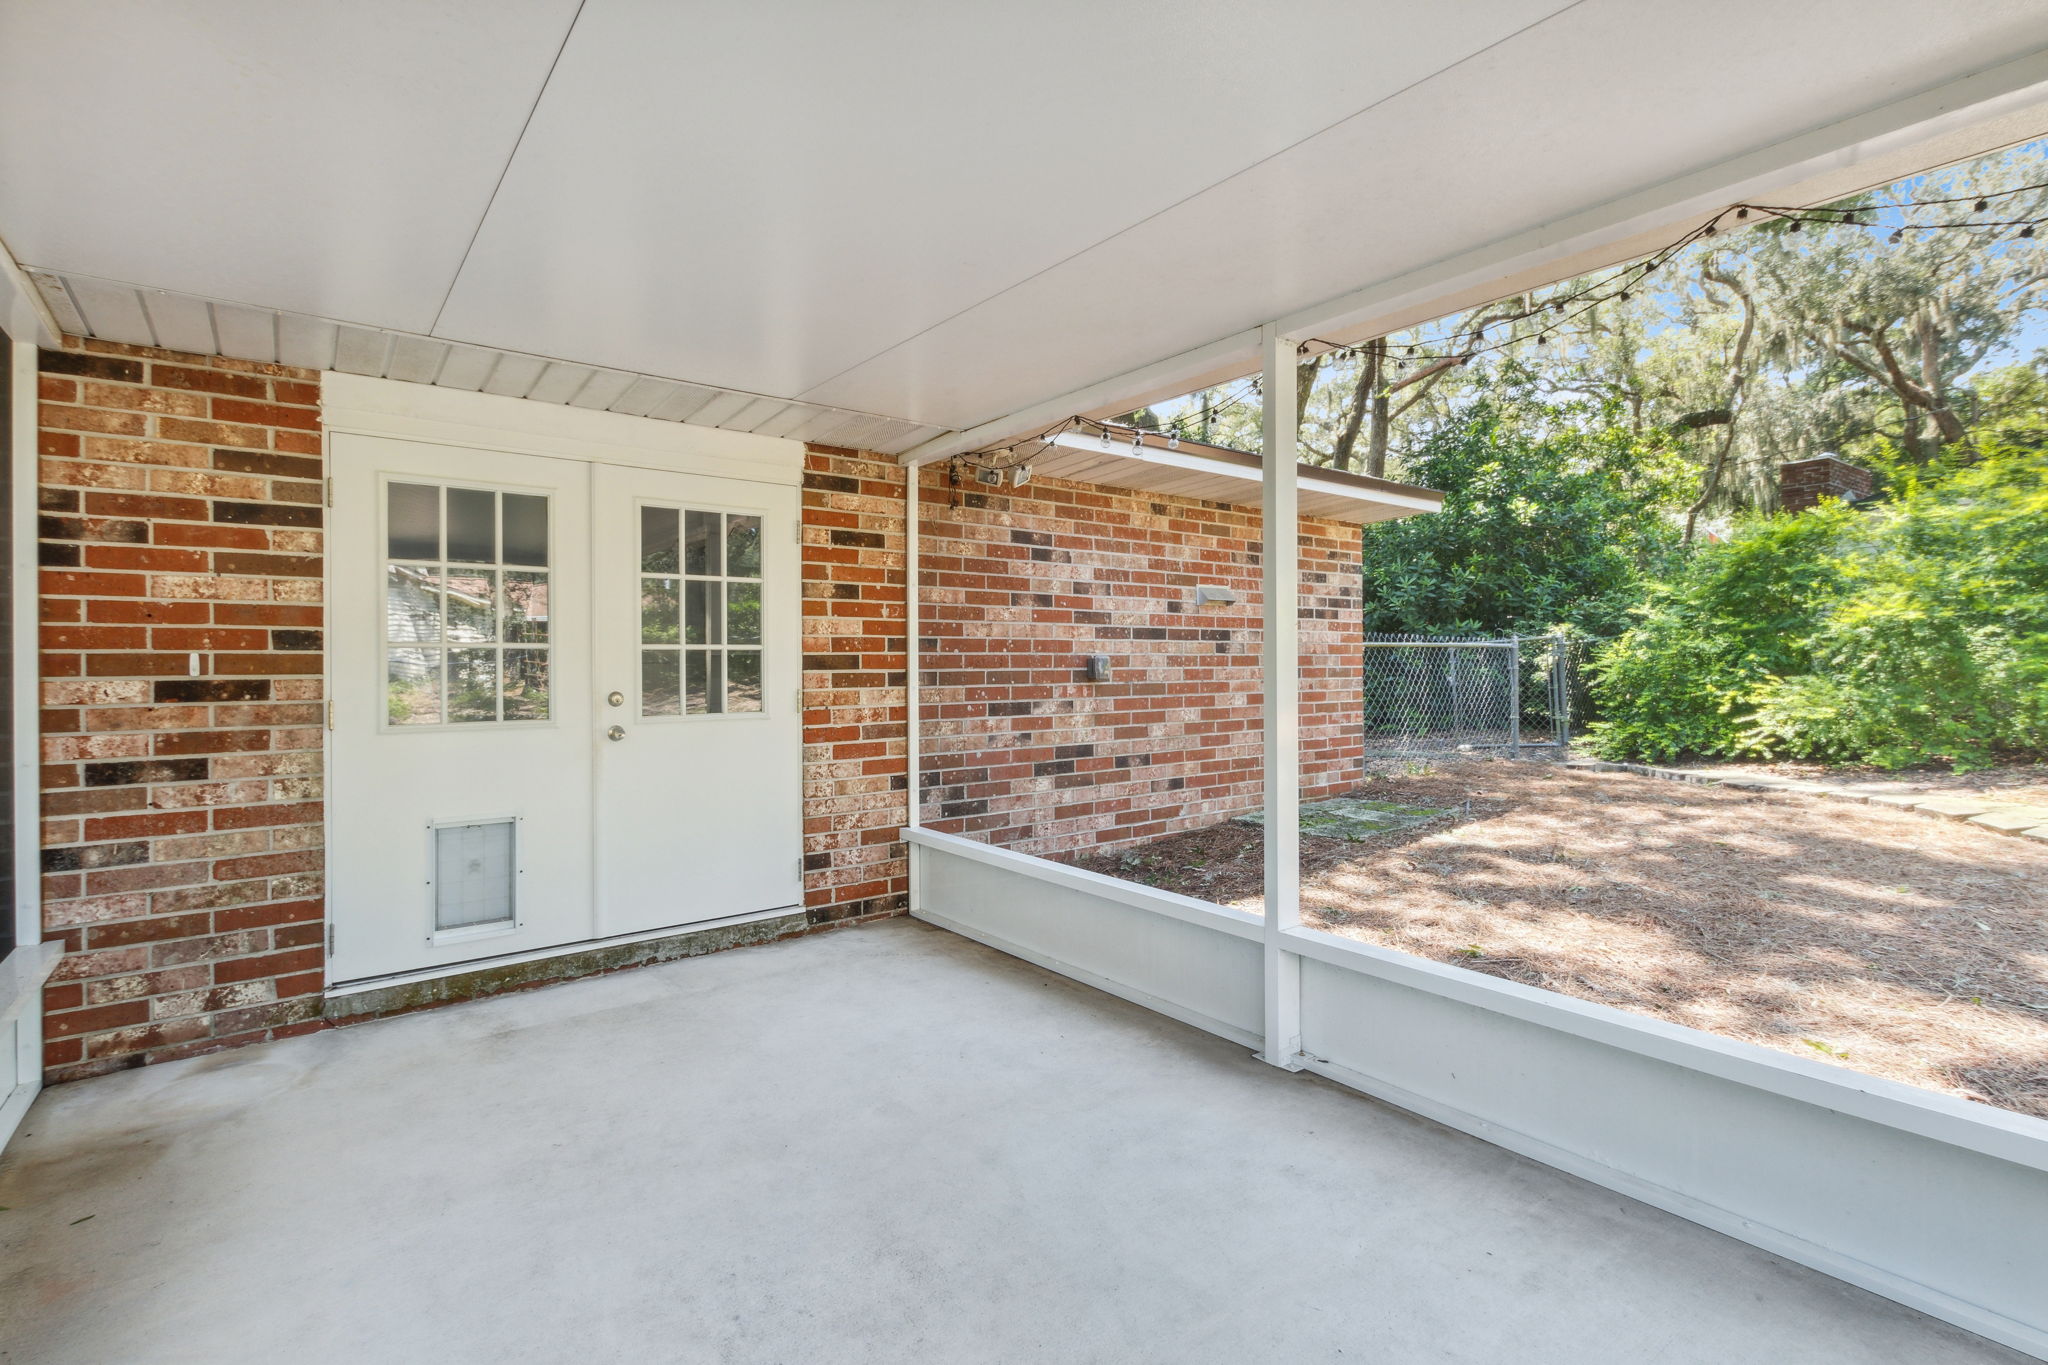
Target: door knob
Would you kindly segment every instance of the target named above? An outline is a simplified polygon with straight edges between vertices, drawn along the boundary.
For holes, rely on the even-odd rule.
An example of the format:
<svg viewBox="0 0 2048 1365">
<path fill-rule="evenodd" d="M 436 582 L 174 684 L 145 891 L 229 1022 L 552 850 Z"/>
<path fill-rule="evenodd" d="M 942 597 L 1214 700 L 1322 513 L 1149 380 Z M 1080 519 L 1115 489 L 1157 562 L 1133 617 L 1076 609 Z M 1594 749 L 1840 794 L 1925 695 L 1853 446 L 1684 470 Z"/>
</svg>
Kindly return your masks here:
<svg viewBox="0 0 2048 1365">
<path fill-rule="evenodd" d="M 606 734 L 608 739 L 614 741 L 622 741 L 625 737 L 625 731 L 623 727 L 618 725 L 613 725 L 607 730 Z"/>
</svg>

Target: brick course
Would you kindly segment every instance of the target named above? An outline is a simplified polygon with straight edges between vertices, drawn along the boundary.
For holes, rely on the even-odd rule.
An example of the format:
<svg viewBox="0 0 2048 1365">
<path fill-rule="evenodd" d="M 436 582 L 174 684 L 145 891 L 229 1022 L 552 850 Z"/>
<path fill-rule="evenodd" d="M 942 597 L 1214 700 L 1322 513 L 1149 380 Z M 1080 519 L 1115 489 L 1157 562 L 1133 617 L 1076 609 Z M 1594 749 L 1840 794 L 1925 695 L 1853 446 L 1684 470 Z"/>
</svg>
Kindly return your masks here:
<svg viewBox="0 0 2048 1365">
<path fill-rule="evenodd" d="M 70 338 L 40 361 L 40 512 L 44 934 L 66 945 L 46 997 L 46 1071 L 57 1081 L 320 1027 L 324 935 L 322 889 L 322 469 L 316 372 Z"/>
</svg>

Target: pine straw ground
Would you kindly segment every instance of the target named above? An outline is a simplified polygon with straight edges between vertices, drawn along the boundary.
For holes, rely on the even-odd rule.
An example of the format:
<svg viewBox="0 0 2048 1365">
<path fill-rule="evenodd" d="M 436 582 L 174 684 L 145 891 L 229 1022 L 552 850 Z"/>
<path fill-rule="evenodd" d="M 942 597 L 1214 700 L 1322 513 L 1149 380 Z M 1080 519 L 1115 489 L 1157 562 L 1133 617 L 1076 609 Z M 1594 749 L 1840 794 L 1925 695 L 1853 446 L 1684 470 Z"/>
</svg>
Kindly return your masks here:
<svg viewBox="0 0 2048 1365">
<path fill-rule="evenodd" d="M 2048 845 L 1918 814 L 1801 796 L 1761 794 L 1618 774 L 1584 774 L 1537 763 L 1460 762 L 1415 774 L 1373 777 L 1358 795 L 1459 810 L 1417 828 L 1360 842 L 1303 837 L 1304 919 L 1334 933 L 2036 1116 L 2048 1117 Z M 1210 900 L 1256 909 L 1261 901 L 1260 832 L 1227 823 L 1076 862 L 1089 869 Z"/>
</svg>

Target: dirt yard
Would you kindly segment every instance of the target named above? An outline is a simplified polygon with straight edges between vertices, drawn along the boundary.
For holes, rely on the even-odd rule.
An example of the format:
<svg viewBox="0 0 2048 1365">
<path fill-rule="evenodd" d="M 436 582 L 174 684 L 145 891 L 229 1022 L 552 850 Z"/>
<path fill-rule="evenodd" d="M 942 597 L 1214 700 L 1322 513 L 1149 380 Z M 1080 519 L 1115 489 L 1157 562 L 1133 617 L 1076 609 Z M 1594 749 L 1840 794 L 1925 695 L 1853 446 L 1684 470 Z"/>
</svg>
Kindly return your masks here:
<svg viewBox="0 0 2048 1365">
<path fill-rule="evenodd" d="M 1473 762 L 1369 779 L 1357 796 L 1455 810 L 1420 827 L 1359 842 L 1303 837 L 1303 905 L 1308 922 L 1330 932 L 2036 1116 L 2048 1117 L 2048 845 L 1908 812 L 1810 797 L 1754 793 L 1619 774 L 1582 774 L 1538 763 Z M 1231 823 L 1076 861 L 1089 869 L 1218 902 L 1257 908 L 1261 897 L 1260 832 Z"/>
</svg>

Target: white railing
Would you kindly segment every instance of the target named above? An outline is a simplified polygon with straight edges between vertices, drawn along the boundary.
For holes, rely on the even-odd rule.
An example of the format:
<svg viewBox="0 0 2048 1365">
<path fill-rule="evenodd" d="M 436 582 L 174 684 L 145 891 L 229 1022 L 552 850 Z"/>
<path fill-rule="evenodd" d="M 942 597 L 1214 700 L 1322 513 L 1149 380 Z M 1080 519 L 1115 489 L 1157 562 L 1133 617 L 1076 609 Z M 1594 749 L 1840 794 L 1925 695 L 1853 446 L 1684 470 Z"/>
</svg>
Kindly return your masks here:
<svg viewBox="0 0 2048 1365">
<path fill-rule="evenodd" d="M 2048 1123 L 1331 935 L 1291 928 L 1287 949 L 1300 957 L 1303 1068 L 2034 1354 L 2048 1356 Z M 1262 1043 L 1261 917 L 931 831 L 911 829 L 913 915 L 1252 1048 Z"/>
</svg>

